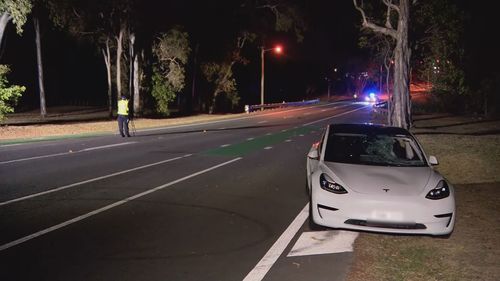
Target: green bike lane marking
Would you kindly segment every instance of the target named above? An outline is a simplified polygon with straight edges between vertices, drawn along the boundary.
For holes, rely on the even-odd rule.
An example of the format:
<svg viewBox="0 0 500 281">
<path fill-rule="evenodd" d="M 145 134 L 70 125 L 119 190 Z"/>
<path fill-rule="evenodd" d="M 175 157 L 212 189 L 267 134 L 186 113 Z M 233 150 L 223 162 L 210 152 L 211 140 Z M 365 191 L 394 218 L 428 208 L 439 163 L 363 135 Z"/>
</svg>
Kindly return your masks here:
<svg viewBox="0 0 500 281">
<path fill-rule="evenodd" d="M 232 156 L 243 156 L 247 154 L 264 148 L 274 144 L 281 143 L 290 138 L 311 133 L 313 131 L 317 131 L 319 128 L 315 126 L 302 126 L 304 127 L 295 128 L 269 135 L 260 136 L 253 139 L 249 140 L 223 147 L 220 147 L 202 152 L 202 154 L 209 155 Z"/>
</svg>

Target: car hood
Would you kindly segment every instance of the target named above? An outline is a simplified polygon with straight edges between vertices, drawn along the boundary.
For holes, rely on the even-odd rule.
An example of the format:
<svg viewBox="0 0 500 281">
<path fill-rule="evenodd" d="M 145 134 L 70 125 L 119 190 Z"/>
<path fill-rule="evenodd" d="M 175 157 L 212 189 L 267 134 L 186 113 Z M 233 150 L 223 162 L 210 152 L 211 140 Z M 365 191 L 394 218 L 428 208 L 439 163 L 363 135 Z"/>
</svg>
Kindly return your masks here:
<svg viewBox="0 0 500 281">
<path fill-rule="evenodd" d="M 380 166 L 360 165 L 346 164 L 326 162 L 325 165 L 340 182 L 347 188 L 356 192 L 366 194 L 384 194 L 398 196 L 413 196 L 422 193 L 426 186 L 432 174 L 432 169 L 429 167 L 392 167 Z"/>
</svg>

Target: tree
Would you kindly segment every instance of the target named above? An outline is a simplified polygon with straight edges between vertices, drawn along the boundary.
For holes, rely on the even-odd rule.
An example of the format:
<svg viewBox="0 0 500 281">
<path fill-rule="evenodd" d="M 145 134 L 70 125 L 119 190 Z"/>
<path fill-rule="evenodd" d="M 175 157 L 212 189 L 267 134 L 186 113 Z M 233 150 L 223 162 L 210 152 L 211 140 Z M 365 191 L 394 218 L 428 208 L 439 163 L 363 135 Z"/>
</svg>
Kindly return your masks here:
<svg viewBox="0 0 500 281">
<path fill-rule="evenodd" d="M 175 93 L 181 92 L 185 85 L 185 69 L 189 54 L 191 50 L 189 46 L 188 34 L 179 27 L 175 27 L 165 33 L 162 33 L 156 41 L 153 47 L 153 52 L 157 60 L 155 68 L 155 73 L 153 77 L 153 95 L 157 104 L 156 108 L 158 112 L 164 115 L 168 115 L 168 102 L 172 101 L 175 97 Z"/>
<path fill-rule="evenodd" d="M 267 0 L 263 1 L 256 1 L 257 5 L 257 9 L 265 9 L 271 11 L 275 18 L 274 27 L 275 31 L 280 31 L 287 32 L 293 30 L 296 36 L 298 42 L 302 42 L 304 38 L 304 32 L 306 31 L 307 27 L 306 23 L 302 14 L 300 7 L 288 1 L 272 0 Z"/>
<path fill-rule="evenodd" d="M 239 35 L 236 41 L 235 47 L 231 53 L 224 60 L 217 62 L 210 62 L 202 65 L 202 71 L 207 80 L 215 85 L 211 95 L 212 100 L 208 110 L 210 114 L 214 113 L 216 105 L 216 100 L 219 95 L 224 93 L 230 100 L 233 106 L 237 104 L 239 100 L 236 85 L 237 85 L 236 80 L 233 75 L 233 66 L 237 63 L 247 64 L 249 62 L 240 54 L 247 41 L 253 41 L 255 38 L 255 34 L 244 32 Z"/>
<path fill-rule="evenodd" d="M 463 65 L 464 49 L 461 43 L 462 36 L 464 28 L 464 15 L 451 0 L 435 0 L 422 2 L 418 7 L 415 12 L 416 33 L 419 39 L 415 46 L 414 55 L 416 63 L 419 66 L 418 73 L 421 79 L 429 82 L 432 87 L 431 92 L 439 99 L 445 101 L 441 104 L 457 106 L 457 104 L 449 101 L 465 95 L 466 91 L 465 81 L 465 74 L 463 70 Z"/>
<path fill-rule="evenodd" d="M 100 52 L 103 56 L 106 71 L 108 86 L 107 92 L 108 98 L 108 109 L 109 117 L 112 118 L 113 114 L 113 62 L 115 62 L 115 73 L 116 95 L 118 100 L 122 94 L 122 75 L 121 71 L 122 67 L 123 48 L 127 41 L 129 17 L 132 10 L 133 0 L 110 0 L 106 1 L 94 0 L 85 1 L 71 0 L 50 0 L 48 3 L 50 17 L 55 25 L 65 29 L 76 37 L 90 40 L 97 45 Z M 113 61 L 112 51 L 115 51 L 115 58 Z"/>
<path fill-rule="evenodd" d="M 22 34 L 24 25 L 27 19 L 27 16 L 30 12 L 32 8 L 32 4 L 30 0 L 0 0 L 0 46 L 3 41 L 4 32 L 7 24 L 10 20 L 15 24 L 16 28 L 18 34 Z"/>
<path fill-rule="evenodd" d="M 5 65 L 0 65 L 0 121 L 4 120 L 6 114 L 14 112 L 13 105 L 15 105 L 18 99 L 21 95 L 26 89 L 24 86 L 12 85 L 10 87 L 6 76 L 10 71 L 9 67 Z"/>
<path fill-rule="evenodd" d="M 411 127 L 411 111 L 409 90 L 410 70 L 410 60 L 411 54 L 408 39 L 408 34 L 410 14 L 410 0 L 381 0 L 386 7 L 385 18 L 385 26 L 378 25 L 372 21 L 368 20 L 364 8 L 358 5 L 358 0 L 353 0 L 354 7 L 359 11 L 362 17 L 362 27 L 370 30 L 376 33 L 380 33 L 390 37 L 395 41 L 394 54 L 394 73 L 393 77 L 394 83 L 394 88 L 391 100 L 392 105 L 389 113 L 390 125 L 405 128 Z M 394 21 L 397 21 L 397 27 L 393 27 Z M 392 15 L 396 15 L 395 19 Z"/>
</svg>

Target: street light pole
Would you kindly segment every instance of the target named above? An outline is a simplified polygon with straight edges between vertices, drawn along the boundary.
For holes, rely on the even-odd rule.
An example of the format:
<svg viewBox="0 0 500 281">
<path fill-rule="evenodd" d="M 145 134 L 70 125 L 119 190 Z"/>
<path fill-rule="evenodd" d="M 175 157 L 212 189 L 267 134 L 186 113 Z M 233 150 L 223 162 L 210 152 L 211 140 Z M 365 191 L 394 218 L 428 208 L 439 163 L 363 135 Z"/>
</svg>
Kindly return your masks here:
<svg viewBox="0 0 500 281">
<path fill-rule="evenodd" d="M 277 46 L 272 48 L 267 49 L 266 50 L 264 46 L 261 46 L 261 91 L 261 110 L 264 110 L 264 107 L 263 107 L 265 99 L 264 98 L 264 82 L 265 64 L 264 60 L 265 62 L 264 56 L 265 58 L 265 52 L 273 50 L 278 54 L 279 54 L 283 51 L 282 50 L 281 46 Z"/>
<path fill-rule="evenodd" d="M 263 46 L 261 48 L 261 106 L 265 105 L 264 104 L 264 73 L 265 69 L 264 62 L 264 56 L 265 50 Z M 261 110 L 263 110 L 263 107 L 261 107 Z"/>
</svg>

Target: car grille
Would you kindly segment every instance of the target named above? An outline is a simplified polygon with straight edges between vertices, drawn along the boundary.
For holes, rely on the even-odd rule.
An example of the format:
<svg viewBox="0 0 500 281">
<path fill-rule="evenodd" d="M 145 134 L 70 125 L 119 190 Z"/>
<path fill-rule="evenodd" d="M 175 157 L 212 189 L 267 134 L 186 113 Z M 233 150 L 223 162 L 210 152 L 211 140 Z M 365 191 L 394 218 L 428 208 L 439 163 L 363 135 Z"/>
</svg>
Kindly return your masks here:
<svg viewBox="0 0 500 281">
<path fill-rule="evenodd" d="M 426 229 L 426 227 L 424 224 L 416 223 L 397 223 L 375 222 L 363 220 L 349 219 L 344 222 L 344 223 L 354 225 L 370 227 L 384 228 L 397 229 Z"/>
</svg>

